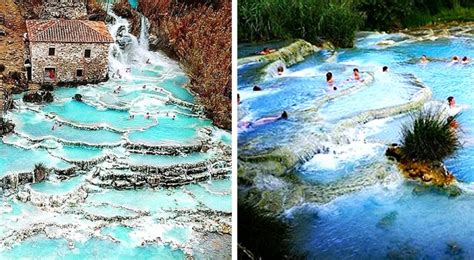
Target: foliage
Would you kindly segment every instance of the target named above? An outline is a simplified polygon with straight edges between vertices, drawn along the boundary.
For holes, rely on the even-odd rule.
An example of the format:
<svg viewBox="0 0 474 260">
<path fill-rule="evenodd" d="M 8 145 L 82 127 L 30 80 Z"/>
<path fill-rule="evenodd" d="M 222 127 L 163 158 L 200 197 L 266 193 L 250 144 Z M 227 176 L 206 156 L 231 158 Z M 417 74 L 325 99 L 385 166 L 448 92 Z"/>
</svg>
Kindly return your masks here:
<svg viewBox="0 0 474 260">
<path fill-rule="evenodd" d="M 363 18 L 354 10 L 352 1 L 310 0 L 240 0 L 238 8 L 238 31 L 239 41 L 265 41 L 273 39 L 279 39 L 302 38 L 311 42 L 315 43 L 320 41 L 320 37 L 334 41 L 335 44 L 342 47 L 349 47 L 353 45 L 354 34 Z"/>
<path fill-rule="evenodd" d="M 435 110 L 425 110 L 412 114 L 412 122 L 402 126 L 401 150 L 404 157 L 408 159 L 426 161 L 441 161 L 449 156 L 453 155 L 461 146 L 457 132 L 451 128 L 443 112 Z"/>
<path fill-rule="evenodd" d="M 413 13 L 414 7 L 414 0 L 361 0 L 357 5 L 358 10 L 362 11 L 366 17 L 365 28 L 373 30 L 389 30 L 395 28 L 402 28 L 402 21 L 407 17 Z"/>
<path fill-rule="evenodd" d="M 468 0 L 380 0 L 358 0 L 357 9 L 365 14 L 367 18 L 365 22 L 365 29 L 376 30 L 387 30 L 400 29 L 404 27 L 420 26 L 439 21 L 450 21 L 457 20 L 461 21 L 472 20 L 472 11 L 468 10 L 474 6 L 474 1 Z M 446 13 L 441 16 L 445 19 L 439 19 L 438 14 Z"/>
<path fill-rule="evenodd" d="M 139 1 L 139 8 L 155 27 L 159 37 L 183 64 L 191 80 L 190 88 L 197 93 L 206 110 L 207 115 L 212 119 L 217 126 L 227 129 L 231 129 L 231 58 L 232 54 L 231 47 L 232 42 L 231 31 L 232 9 L 230 0 L 208 1 L 148 0 Z"/>
<path fill-rule="evenodd" d="M 361 22 L 360 16 L 350 9 L 342 5 L 337 5 L 331 4 L 323 13 L 321 20 L 320 27 L 320 32 L 325 38 L 331 42 L 336 46 L 343 47 L 352 47 L 354 42 L 356 30 L 358 29 Z"/>
</svg>

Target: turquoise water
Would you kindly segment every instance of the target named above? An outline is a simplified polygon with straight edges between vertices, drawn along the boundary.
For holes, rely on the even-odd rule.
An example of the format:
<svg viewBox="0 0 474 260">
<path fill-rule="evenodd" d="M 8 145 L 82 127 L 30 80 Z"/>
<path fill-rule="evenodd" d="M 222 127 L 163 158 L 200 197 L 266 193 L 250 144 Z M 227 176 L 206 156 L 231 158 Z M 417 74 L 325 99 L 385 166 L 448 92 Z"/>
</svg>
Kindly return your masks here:
<svg viewBox="0 0 474 260">
<path fill-rule="evenodd" d="M 75 169 L 74 176 L 64 176 L 51 171 L 44 181 L 19 187 L 18 192 L 0 194 L 0 259 L 23 258 L 32 259 L 183 259 L 193 256 L 212 259 L 218 257 L 212 247 L 200 249 L 199 244 L 207 241 L 205 225 L 219 225 L 220 221 L 230 223 L 231 199 L 230 190 L 231 185 L 230 176 L 223 180 L 207 180 L 203 184 L 199 183 L 172 188 L 141 188 L 126 190 L 105 189 L 94 185 L 98 173 L 106 171 L 113 173 L 128 172 L 132 166 L 169 167 L 185 164 L 205 163 L 210 159 L 218 161 L 228 159 L 216 157 L 221 148 L 214 144 L 222 143 L 229 147 L 231 143 L 231 134 L 213 126 L 212 121 L 197 115 L 193 108 L 195 98 L 186 87 L 189 80 L 177 63 L 158 53 L 150 52 L 141 46 L 136 46 L 136 37 L 124 33 L 131 41 L 125 50 L 114 50 L 121 55 L 115 56 L 112 51 L 109 59 L 111 72 L 120 71 L 122 78 L 113 77 L 112 72 L 107 82 L 74 87 L 57 87 L 53 93 L 56 99 L 52 103 L 40 105 L 22 103 L 22 95 L 15 95 L 16 109 L 9 111 L 6 116 L 16 124 L 15 133 L 4 137 L 0 142 L 0 177 L 12 174 L 33 171 L 36 164 L 43 163 L 46 167 L 64 170 Z M 201 144 L 205 139 L 211 146 L 207 152 L 184 153 L 174 156 L 134 153 L 127 149 L 128 145 L 143 144 L 153 146 L 159 151 L 161 145 L 172 147 L 182 145 Z M 115 17 L 117 23 L 108 27 L 114 38 L 119 26 L 129 26 L 126 20 Z M 209 209 L 217 211 L 215 219 L 205 218 Z M 77 94 L 82 95 L 83 103 L 72 99 Z M 32 235 L 18 237 L 15 241 L 17 234 L 24 231 Z M 230 256 L 230 251 L 219 252 L 219 256 Z M 229 235 L 225 235 L 226 243 L 230 243 Z"/>
<path fill-rule="evenodd" d="M 348 177 L 360 174 L 360 170 L 378 162 L 386 162 L 384 154 L 387 144 L 399 141 L 400 127 L 408 118 L 407 114 L 385 117 L 342 129 L 342 139 L 335 139 L 337 126 L 342 122 L 369 110 L 376 110 L 407 103 L 417 90 L 405 76 L 412 73 L 433 91 L 433 102 L 446 103 L 447 96 L 454 96 L 462 111 L 459 121 L 462 129 L 463 148 L 452 158 L 446 159 L 446 166 L 457 177 L 463 195 L 453 198 L 434 190 L 422 189 L 403 180 L 397 171 L 391 171 L 386 184 L 377 184 L 339 197 L 325 204 L 308 203 L 292 208 L 283 214 L 292 226 L 292 248 L 310 259 L 469 259 L 474 257 L 473 227 L 472 217 L 474 213 L 473 201 L 474 137 L 474 95 L 469 86 L 474 85 L 474 67 L 472 63 L 452 65 L 448 62 L 453 55 L 474 57 L 473 37 L 454 37 L 423 41 L 407 41 L 408 37 L 400 34 L 371 34 L 358 38 L 356 48 L 338 50 L 334 59 L 326 62 L 321 54 L 316 54 L 295 66 L 289 68 L 284 76 L 257 82 L 250 80 L 239 81 L 238 90 L 242 97 L 239 121 L 252 120 L 279 113 L 284 110 L 288 111 L 290 119 L 239 132 L 239 146 L 258 150 L 278 146 L 295 149 L 312 142 L 328 148 L 327 152 L 316 154 L 297 169 L 296 176 L 306 184 L 336 185 Z M 354 67 L 358 67 L 361 72 L 368 71 L 373 72 L 374 81 L 357 91 L 326 103 L 318 109 L 314 108 L 315 100 L 325 95 L 326 87 L 324 74 L 328 71 L 334 72 L 336 84 L 343 84 L 350 76 Z M 263 93 L 252 93 L 251 88 L 255 83 L 265 87 L 278 86 L 277 90 L 269 90 Z M 439 60 L 422 65 L 417 62 L 422 54 Z M 397 42 L 394 46 L 380 47 L 375 43 L 391 38 Z M 239 70 L 239 75 L 251 75 L 252 66 L 242 66 Z M 389 73 L 381 73 L 383 66 L 389 66 Z M 312 140 L 306 140 L 308 134 L 313 134 Z"/>
</svg>

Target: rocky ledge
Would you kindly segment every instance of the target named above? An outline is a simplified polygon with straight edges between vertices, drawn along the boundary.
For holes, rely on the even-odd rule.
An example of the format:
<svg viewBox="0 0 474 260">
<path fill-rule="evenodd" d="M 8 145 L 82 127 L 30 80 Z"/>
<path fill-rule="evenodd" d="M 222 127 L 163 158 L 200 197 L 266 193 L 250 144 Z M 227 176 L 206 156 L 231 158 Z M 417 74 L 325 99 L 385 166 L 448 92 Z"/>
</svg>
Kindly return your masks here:
<svg viewBox="0 0 474 260">
<path fill-rule="evenodd" d="M 2 136 L 10 133 L 13 132 L 15 125 L 9 121 L 8 121 L 5 119 L 0 117 L 0 136 Z"/>
<path fill-rule="evenodd" d="M 400 147 L 396 144 L 391 144 L 386 151 L 386 156 L 396 161 L 398 167 L 406 178 L 414 180 L 429 185 L 433 185 L 443 187 L 449 185 L 455 184 L 455 178 L 452 173 L 448 171 L 442 162 L 428 162 L 422 161 L 410 160 L 403 158 Z"/>
</svg>

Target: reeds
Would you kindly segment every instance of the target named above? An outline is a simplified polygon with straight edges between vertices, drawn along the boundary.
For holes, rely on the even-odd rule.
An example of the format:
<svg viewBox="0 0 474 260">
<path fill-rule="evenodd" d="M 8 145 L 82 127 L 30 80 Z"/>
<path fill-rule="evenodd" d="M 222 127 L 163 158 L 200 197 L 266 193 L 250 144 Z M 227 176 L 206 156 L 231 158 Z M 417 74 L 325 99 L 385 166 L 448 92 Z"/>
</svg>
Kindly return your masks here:
<svg viewBox="0 0 474 260">
<path fill-rule="evenodd" d="M 315 43 L 319 42 L 321 38 L 332 41 L 339 47 L 352 47 L 355 33 L 358 29 L 363 19 L 354 9 L 353 0 L 338 1 L 332 0 L 240 0 L 238 10 L 238 33 L 240 42 L 264 41 L 276 39 L 302 38 L 311 42 Z"/>
</svg>

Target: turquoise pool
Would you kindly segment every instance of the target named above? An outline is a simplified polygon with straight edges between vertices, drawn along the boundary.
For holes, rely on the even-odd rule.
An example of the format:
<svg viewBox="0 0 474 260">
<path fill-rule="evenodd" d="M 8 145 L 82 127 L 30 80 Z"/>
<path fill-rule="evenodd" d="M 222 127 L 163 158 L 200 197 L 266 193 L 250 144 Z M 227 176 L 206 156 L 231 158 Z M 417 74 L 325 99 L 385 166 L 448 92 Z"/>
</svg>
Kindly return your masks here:
<svg viewBox="0 0 474 260">
<path fill-rule="evenodd" d="M 473 225 L 474 207 L 473 178 L 474 97 L 470 87 L 474 85 L 474 64 L 448 64 L 453 55 L 474 57 L 474 39 L 472 35 L 455 36 L 426 40 L 418 40 L 403 34 L 390 34 L 368 33 L 359 35 L 354 49 L 338 49 L 330 60 L 325 53 L 317 53 L 307 58 L 302 62 L 287 69 L 283 76 L 256 81 L 252 76 L 258 64 L 240 66 L 238 90 L 242 98 L 239 121 L 251 121 L 266 116 L 279 114 L 285 109 L 289 114 L 289 119 L 240 132 L 238 142 L 245 152 L 283 146 L 295 150 L 304 145 L 312 144 L 327 147 L 327 152 L 317 153 L 304 161 L 294 174 L 306 185 L 321 185 L 336 188 L 348 178 L 362 178 L 360 169 L 369 168 L 375 163 L 386 163 L 384 152 L 388 144 L 399 141 L 400 127 L 408 118 L 407 114 L 386 117 L 342 128 L 340 124 L 370 110 L 375 111 L 407 103 L 419 89 L 407 79 L 415 76 L 434 93 L 430 103 L 445 103 L 448 96 L 455 96 L 457 103 L 463 110 L 459 120 L 462 126 L 463 147 L 456 156 L 445 161 L 448 169 L 454 173 L 463 192 L 460 196 L 453 198 L 434 190 L 423 189 L 404 180 L 397 171 L 392 169 L 384 184 L 369 185 L 357 192 L 349 192 L 326 203 L 313 203 L 305 202 L 283 213 L 284 219 L 290 223 L 293 250 L 311 259 L 468 259 L 474 257 Z M 350 94 L 332 100 L 315 109 L 315 101 L 326 95 L 325 73 L 332 70 L 337 84 L 343 89 L 355 66 L 362 72 L 373 72 L 373 82 Z M 436 60 L 422 66 L 418 61 L 423 54 Z M 393 38 L 395 45 L 380 47 L 376 42 Z M 253 93 L 252 88 L 256 83 L 264 89 L 261 93 Z M 389 73 L 382 73 L 382 66 L 389 66 Z"/>
</svg>

